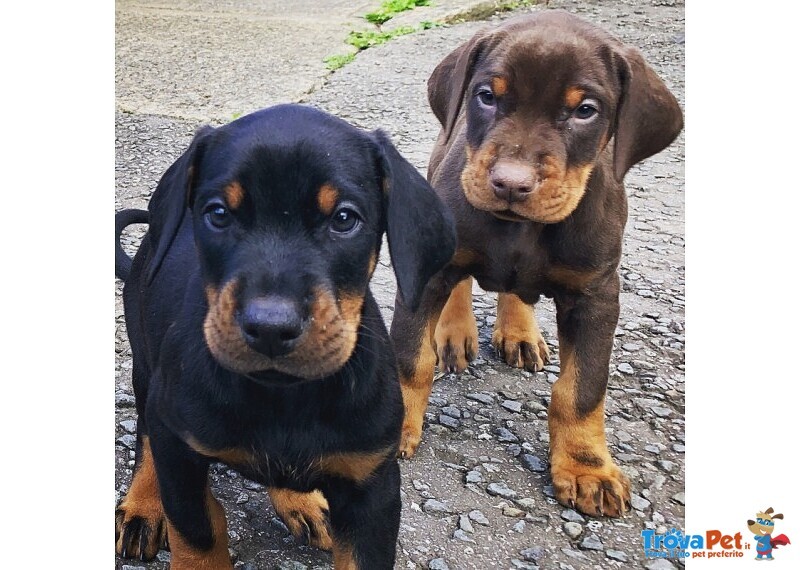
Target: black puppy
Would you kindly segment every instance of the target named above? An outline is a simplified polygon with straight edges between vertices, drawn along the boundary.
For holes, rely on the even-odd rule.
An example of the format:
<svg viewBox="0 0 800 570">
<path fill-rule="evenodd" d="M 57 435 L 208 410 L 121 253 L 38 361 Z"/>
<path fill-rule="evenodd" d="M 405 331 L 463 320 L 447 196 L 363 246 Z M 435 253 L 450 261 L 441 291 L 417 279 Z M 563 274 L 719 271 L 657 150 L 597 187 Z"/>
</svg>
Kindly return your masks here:
<svg viewBox="0 0 800 570">
<path fill-rule="evenodd" d="M 220 128 L 205 127 L 197 133 L 190 147 L 164 174 L 149 204 L 149 230 L 131 264 L 119 244 L 119 234 L 126 224 L 145 221 L 144 212 L 128 210 L 117 214 L 116 274 L 124 280 L 125 318 L 133 355 L 133 379 L 138 416 L 136 467 L 131 487 L 116 513 L 116 552 L 123 557 L 152 558 L 168 538 L 173 569 L 230 568 L 224 511 L 209 489 L 207 473 L 211 461 L 221 461 L 267 487 L 275 507 L 292 531 L 320 547 L 333 547 L 335 569 L 393 567 L 400 515 L 399 472 L 396 459 L 403 409 L 394 355 L 378 307 L 368 287 L 386 230 L 401 296 L 415 307 L 427 280 L 450 260 L 456 244 L 452 219 L 423 177 L 403 159 L 382 132 L 365 133 L 323 112 L 297 105 L 282 105 L 254 113 Z"/>
</svg>

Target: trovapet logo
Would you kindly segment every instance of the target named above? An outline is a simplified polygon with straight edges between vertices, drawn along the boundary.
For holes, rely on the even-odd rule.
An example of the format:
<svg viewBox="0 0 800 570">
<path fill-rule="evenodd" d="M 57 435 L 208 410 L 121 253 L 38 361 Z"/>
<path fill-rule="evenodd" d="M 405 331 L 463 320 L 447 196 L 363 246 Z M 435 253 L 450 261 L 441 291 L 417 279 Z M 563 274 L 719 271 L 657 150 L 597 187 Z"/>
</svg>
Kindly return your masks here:
<svg viewBox="0 0 800 570">
<path fill-rule="evenodd" d="M 647 558 L 679 558 L 744 557 L 744 551 L 750 548 L 750 543 L 743 543 L 742 534 L 738 533 L 731 535 L 725 534 L 718 530 L 709 530 L 702 534 L 689 535 L 673 528 L 665 534 L 658 534 L 653 530 L 642 530 L 643 547 Z"/>
<path fill-rule="evenodd" d="M 643 530 L 641 534 L 645 556 L 651 558 L 742 558 L 748 553 L 754 553 L 755 560 L 773 560 L 773 551 L 779 547 L 791 544 L 789 538 L 784 534 L 773 536 L 775 525 L 775 519 L 783 519 L 783 513 L 773 514 L 774 510 L 770 508 L 765 511 L 757 513 L 756 520 L 747 520 L 747 528 L 754 539 L 754 543 L 744 538 L 741 532 L 728 534 L 718 530 L 708 530 L 701 534 L 686 534 L 674 528 L 663 534 L 659 534 L 652 530 Z"/>
</svg>

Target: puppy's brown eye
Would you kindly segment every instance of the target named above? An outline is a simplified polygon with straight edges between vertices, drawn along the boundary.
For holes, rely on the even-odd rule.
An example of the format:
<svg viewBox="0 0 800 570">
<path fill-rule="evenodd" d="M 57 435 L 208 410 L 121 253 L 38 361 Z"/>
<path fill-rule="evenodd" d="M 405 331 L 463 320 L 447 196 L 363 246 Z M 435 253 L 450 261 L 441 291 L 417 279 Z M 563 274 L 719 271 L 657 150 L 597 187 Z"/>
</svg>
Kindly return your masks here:
<svg viewBox="0 0 800 570">
<path fill-rule="evenodd" d="M 494 107 L 496 103 L 496 99 L 493 93 L 489 89 L 484 88 L 477 93 L 477 97 L 481 105 L 488 107 Z"/>
<path fill-rule="evenodd" d="M 213 229 L 222 229 L 230 225 L 232 221 L 232 217 L 226 207 L 220 204 L 211 204 L 205 209 L 204 216 L 206 221 Z"/>
<path fill-rule="evenodd" d="M 353 233 L 360 226 L 361 220 L 358 214 L 352 209 L 344 207 L 337 210 L 331 218 L 330 227 L 332 232 L 339 234 L 346 234 Z"/>
<path fill-rule="evenodd" d="M 588 103 L 583 103 L 575 109 L 574 113 L 574 117 L 580 120 L 585 120 L 589 119 L 598 113 L 598 109 L 592 104 Z"/>
</svg>

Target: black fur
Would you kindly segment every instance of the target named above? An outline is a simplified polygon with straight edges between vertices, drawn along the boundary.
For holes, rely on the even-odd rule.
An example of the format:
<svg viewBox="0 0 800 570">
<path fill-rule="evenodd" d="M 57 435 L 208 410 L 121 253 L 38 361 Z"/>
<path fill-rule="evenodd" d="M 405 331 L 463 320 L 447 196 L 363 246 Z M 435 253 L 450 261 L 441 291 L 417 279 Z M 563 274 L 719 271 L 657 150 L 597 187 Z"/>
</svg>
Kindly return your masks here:
<svg viewBox="0 0 800 570">
<path fill-rule="evenodd" d="M 239 450 L 256 459 L 229 463 L 247 477 L 266 485 L 304 492 L 320 489 L 329 501 L 333 539 L 351 548 L 360 568 L 392 568 L 400 516 L 399 471 L 395 459 L 403 411 L 394 353 L 368 282 L 386 230 L 402 296 L 414 304 L 429 277 L 451 259 L 455 242 L 453 221 L 424 179 L 400 156 L 383 133 L 365 133 L 336 118 L 306 106 L 284 105 L 256 112 L 217 129 L 207 127 L 198 132 L 189 149 L 165 172 L 149 205 L 150 227 L 131 265 L 117 245 L 117 275 L 124 279 L 125 316 L 134 359 L 134 386 L 139 416 L 138 441 L 149 438 L 166 515 L 190 545 L 201 553 L 211 548 L 214 539 L 203 497 L 210 462 L 221 458 L 204 450 Z M 308 331 L 312 301 L 324 289 L 341 305 L 344 299 L 362 299 L 356 344 L 345 364 L 320 378 L 304 369 L 296 373 L 266 369 L 237 373 L 216 357 L 203 333 L 210 306 L 209 290 L 218 291 L 235 282 L 236 323 L 244 327 L 241 313 L 254 299 L 279 298 L 298 310 Z M 366 480 L 359 481 L 318 469 L 319 459 L 343 453 L 366 454 L 385 451 L 385 457 Z M 353 233 L 334 233 L 333 219 L 345 205 L 361 219 Z M 241 201 L 228 209 L 223 230 L 214 225 L 232 182 L 244 189 Z M 337 189 L 334 214 L 321 212 L 318 195 L 323 184 Z M 127 223 L 142 221 L 143 211 L 117 213 L 117 235 Z M 312 365 L 322 354 L 302 354 Z"/>
</svg>

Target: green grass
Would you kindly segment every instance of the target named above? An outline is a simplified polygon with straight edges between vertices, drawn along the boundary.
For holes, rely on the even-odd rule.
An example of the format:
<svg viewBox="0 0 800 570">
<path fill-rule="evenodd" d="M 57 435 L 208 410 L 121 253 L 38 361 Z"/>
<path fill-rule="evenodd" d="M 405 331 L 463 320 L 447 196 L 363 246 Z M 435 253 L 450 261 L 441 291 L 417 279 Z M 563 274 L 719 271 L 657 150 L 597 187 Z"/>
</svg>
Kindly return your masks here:
<svg viewBox="0 0 800 570">
<path fill-rule="evenodd" d="M 328 70 L 333 71 L 337 70 L 354 60 L 356 53 L 350 53 L 348 54 L 342 54 L 332 55 L 327 57 L 323 60 L 326 65 Z"/>
<path fill-rule="evenodd" d="M 378 9 L 362 16 L 368 21 L 375 25 L 375 30 L 357 31 L 352 29 L 344 42 L 356 48 L 357 52 L 353 53 L 332 55 L 324 58 L 324 62 L 330 71 L 335 71 L 353 61 L 358 52 L 387 42 L 397 37 L 458 22 L 484 19 L 492 15 L 536 4 L 543 0 L 497 0 L 492 4 L 468 12 L 456 17 L 435 22 L 429 21 L 423 21 L 417 26 L 403 26 L 387 31 L 381 30 L 381 25 L 391 19 L 398 13 L 414 9 L 419 6 L 429 6 L 432 0 L 384 0 Z"/>
<path fill-rule="evenodd" d="M 426 6 L 430 4 L 430 0 L 384 0 L 379 9 L 373 12 L 365 14 L 364 18 L 378 27 L 394 17 L 398 13 L 410 10 L 419 6 Z"/>
<path fill-rule="evenodd" d="M 345 41 L 359 50 L 362 50 L 382 44 L 396 37 L 409 34 L 417 31 L 417 28 L 410 26 L 402 26 L 386 32 L 380 31 L 351 31 Z"/>
</svg>

